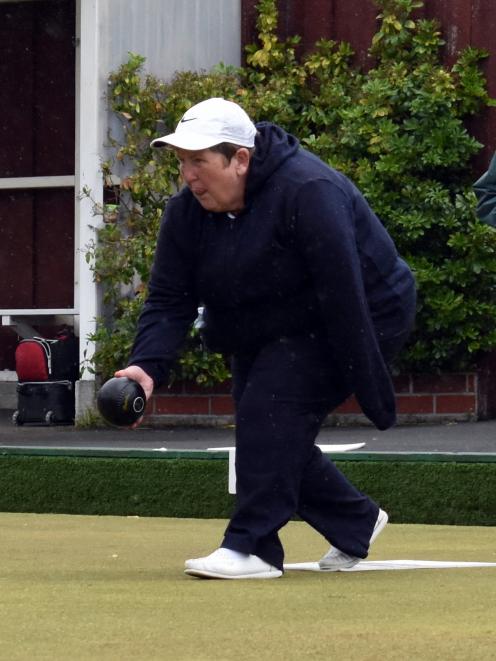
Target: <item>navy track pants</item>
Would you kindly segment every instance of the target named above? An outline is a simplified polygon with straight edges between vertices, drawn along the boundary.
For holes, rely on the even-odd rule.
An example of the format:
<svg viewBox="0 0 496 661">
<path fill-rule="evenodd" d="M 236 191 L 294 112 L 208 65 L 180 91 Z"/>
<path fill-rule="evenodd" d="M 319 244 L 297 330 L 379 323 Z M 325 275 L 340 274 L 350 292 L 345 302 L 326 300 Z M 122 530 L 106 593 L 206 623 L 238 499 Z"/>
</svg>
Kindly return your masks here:
<svg viewBox="0 0 496 661">
<path fill-rule="evenodd" d="M 282 569 L 284 553 L 278 532 L 296 513 L 324 536 L 330 544 L 351 555 L 363 558 L 367 556 L 369 542 L 378 514 L 378 506 L 368 497 L 357 490 L 314 443 L 326 415 L 349 396 L 325 340 L 318 336 L 283 338 L 267 345 L 254 355 L 236 356 L 233 360 L 233 394 L 236 405 L 236 459 L 237 493 L 235 510 L 226 531 L 222 546 L 241 552 L 257 555 L 275 567 Z"/>
</svg>

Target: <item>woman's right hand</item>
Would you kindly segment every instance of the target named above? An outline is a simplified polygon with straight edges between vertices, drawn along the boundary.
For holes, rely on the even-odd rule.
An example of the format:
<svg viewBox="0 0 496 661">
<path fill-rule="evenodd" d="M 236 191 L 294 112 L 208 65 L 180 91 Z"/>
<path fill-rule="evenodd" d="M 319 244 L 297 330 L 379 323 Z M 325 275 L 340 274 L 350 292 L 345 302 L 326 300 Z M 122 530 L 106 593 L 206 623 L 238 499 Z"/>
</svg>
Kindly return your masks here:
<svg viewBox="0 0 496 661">
<path fill-rule="evenodd" d="M 145 393 L 147 400 L 152 396 L 154 385 L 152 378 L 140 367 L 132 365 L 121 370 L 115 372 L 114 376 L 118 378 L 125 377 L 137 381 L 142 387 Z"/>
</svg>

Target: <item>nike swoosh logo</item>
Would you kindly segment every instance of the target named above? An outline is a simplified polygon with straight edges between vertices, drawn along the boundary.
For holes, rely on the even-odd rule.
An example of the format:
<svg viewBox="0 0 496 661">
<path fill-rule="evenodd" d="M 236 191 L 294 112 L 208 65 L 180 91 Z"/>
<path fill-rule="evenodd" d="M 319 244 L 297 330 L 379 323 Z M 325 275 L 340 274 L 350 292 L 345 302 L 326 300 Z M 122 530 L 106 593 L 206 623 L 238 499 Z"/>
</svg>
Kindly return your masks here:
<svg viewBox="0 0 496 661">
<path fill-rule="evenodd" d="M 195 120 L 198 118 L 190 118 L 188 119 L 182 119 L 181 118 L 180 123 L 183 123 Z"/>
</svg>

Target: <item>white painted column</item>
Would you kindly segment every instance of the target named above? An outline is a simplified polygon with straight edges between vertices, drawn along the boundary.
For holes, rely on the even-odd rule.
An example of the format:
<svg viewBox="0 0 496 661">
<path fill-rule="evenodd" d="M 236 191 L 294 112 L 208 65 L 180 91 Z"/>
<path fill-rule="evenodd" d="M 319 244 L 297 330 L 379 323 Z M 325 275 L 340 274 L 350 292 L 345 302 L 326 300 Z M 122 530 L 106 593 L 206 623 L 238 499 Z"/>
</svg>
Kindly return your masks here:
<svg viewBox="0 0 496 661">
<path fill-rule="evenodd" d="M 94 331 L 96 324 L 95 320 L 99 312 L 99 294 L 90 269 L 85 257 L 86 246 L 96 238 L 95 227 L 102 223 L 101 216 L 94 216 L 94 204 L 101 205 L 103 201 L 103 187 L 100 157 L 101 152 L 100 107 L 103 102 L 100 92 L 99 77 L 99 0 L 77 0 L 77 30 L 78 42 L 76 66 L 76 104 L 75 189 L 76 195 L 75 214 L 75 307 L 79 315 L 80 360 L 91 357 L 94 352 L 94 344 L 88 341 L 88 335 Z M 94 376 L 85 369 L 82 380 L 94 383 Z M 89 189 L 92 199 L 81 195 L 84 189 Z M 76 413 L 81 412 L 82 407 L 76 401 Z M 82 382 L 80 390 L 85 386 Z"/>
</svg>

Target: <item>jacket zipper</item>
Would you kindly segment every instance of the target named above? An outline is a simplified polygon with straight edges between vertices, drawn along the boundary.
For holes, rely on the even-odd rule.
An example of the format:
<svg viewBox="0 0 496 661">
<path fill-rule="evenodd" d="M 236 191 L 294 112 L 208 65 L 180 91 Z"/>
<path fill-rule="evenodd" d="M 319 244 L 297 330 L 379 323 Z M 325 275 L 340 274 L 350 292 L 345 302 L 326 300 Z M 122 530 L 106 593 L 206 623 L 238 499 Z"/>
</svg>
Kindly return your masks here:
<svg viewBox="0 0 496 661">
<path fill-rule="evenodd" d="M 228 213 L 226 215 L 228 226 L 226 241 L 226 245 L 224 267 L 224 272 L 229 294 L 230 302 L 234 303 L 235 298 L 233 265 L 234 259 L 236 234 L 236 229 L 235 225 L 237 221 L 236 217 Z"/>
</svg>

